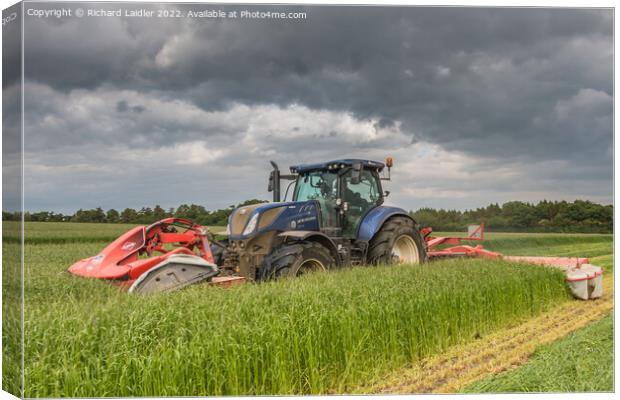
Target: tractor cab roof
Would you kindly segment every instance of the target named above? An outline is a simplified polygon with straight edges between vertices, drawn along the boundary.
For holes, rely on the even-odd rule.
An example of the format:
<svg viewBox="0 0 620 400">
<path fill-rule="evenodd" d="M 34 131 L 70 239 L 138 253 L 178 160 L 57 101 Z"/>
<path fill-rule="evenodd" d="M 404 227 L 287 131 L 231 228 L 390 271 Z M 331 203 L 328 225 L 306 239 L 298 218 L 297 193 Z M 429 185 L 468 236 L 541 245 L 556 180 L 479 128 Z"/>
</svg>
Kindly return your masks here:
<svg viewBox="0 0 620 400">
<path fill-rule="evenodd" d="M 341 159 L 321 163 L 307 164 L 303 164 L 290 167 L 291 173 L 303 173 L 312 171 L 329 170 L 336 170 L 349 167 L 356 163 L 360 163 L 364 169 L 373 169 L 380 173 L 386 165 L 384 163 L 370 160 L 354 159 Z"/>
</svg>

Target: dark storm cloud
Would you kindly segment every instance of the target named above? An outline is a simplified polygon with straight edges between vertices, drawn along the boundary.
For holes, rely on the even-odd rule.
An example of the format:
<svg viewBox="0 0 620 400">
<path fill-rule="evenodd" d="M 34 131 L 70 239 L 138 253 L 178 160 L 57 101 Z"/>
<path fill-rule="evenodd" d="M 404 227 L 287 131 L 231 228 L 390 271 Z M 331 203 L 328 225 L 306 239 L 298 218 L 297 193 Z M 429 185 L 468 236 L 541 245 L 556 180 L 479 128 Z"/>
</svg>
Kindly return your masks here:
<svg viewBox="0 0 620 400">
<path fill-rule="evenodd" d="M 4 10 L 2 14 L 3 18 L 2 28 L 3 32 L 2 49 L 3 62 L 2 83 L 3 87 L 2 96 L 2 111 L 3 115 L 2 126 L 2 160 L 3 176 L 2 191 L 3 211 L 15 211 L 21 209 L 21 144 L 21 80 L 21 11 L 18 4 Z"/>
<path fill-rule="evenodd" d="M 3 61 L 3 71 L 2 73 L 3 87 L 7 87 L 20 81 L 21 77 L 21 11 L 19 5 L 15 5 L 2 11 L 2 17 L 8 21 L 2 25 L 3 35 L 2 51 Z"/>
<path fill-rule="evenodd" d="M 188 19 L 159 20 L 119 18 L 26 19 L 26 78 L 33 83 L 28 107 L 34 111 L 32 126 L 52 133 L 37 143 L 42 147 L 93 144 L 104 145 L 119 143 L 155 149 L 204 139 L 247 134 L 250 121 L 264 124 L 265 133 L 256 136 L 256 145 L 281 154 L 294 153 L 304 140 L 289 141 L 268 132 L 278 128 L 255 120 L 237 105 L 256 107 L 272 104 L 285 109 L 292 105 L 350 115 L 360 121 L 372 120 L 378 130 L 398 127 L 411 147 L 421 142 L 439 145 L 442 149 L 484 159 L 491 171 L 504 164 L 517 168 L 530 164 L 529 174 L 540 179 L 529 187 L 549 183 L 550 170 L 533 173 L 531 167 L 554 161 L 563 162 L 561 180 L 612 180 L 612 12 L 608 10 L 560 9 L 516 9 L 389 7 L 335 7 L 192 5 L 151 6 L 142 4 L 135 7 L 194 9 L 306 11 L 308 19 L 287 21 Z M 376 141 L 361 141 L 350 148 L 370 152 Z M 323 133 L 328 140 L 337 140 L 342 132 L 328 128 Z M 294 133 L 308 129 L 302 121 L 289 129 Z M 610 198 L 611 189 L 605 185 L 600 191 Z M 210 139 L 212 147 L 227 141 Z M 311 142 L 320 133 L 306 133 Z M 92 112 L 90 124 L 83 110 Z M 119 8 L 100 4 L 95 7 Z M 501 178 L 494 184 L 501 189 Z"/>
<path fill-rule="evenodd" d="M 87 24 L 78 19 L 54 24 L 29 20 L 27 60 L 45 60 L 26 64 L 29 78 L 66 90 L 110 84 L 140 90 L 164 91 L 168 95 L 190 98 L 203 109 L 223 108 L 234 102 L 288 104 L 295 102 L 317 109 L 348 110 L 363 118 L 372 116 L 405 122 L 405 128 L 425 139 L 456 149 L 497 153 L 503 156 L 533 152 L 533 156 L 544 156 L 537 148 L 545 148 L 556 156 L 579 153 L 582 148 L 575 140 L 584 132 L 564 129 L 546 118 L 552 114 L 558 102 L 569 99 L 583 89 L 592 89 L 611 95 L 611 12 L 602 10 L 582 10 L 337 7 L 304 7 L 309 16 L 305 21 L 184 21 L 173 25 L 123 19 L 91 18 Z M 601 151 L 608 143 L 595 144 L 592 151 Z M 546 126 L 545 134 L 541 134 L 537 122 Z M 610 139 L 611 130 L 603 133 Z"/>
</svg>

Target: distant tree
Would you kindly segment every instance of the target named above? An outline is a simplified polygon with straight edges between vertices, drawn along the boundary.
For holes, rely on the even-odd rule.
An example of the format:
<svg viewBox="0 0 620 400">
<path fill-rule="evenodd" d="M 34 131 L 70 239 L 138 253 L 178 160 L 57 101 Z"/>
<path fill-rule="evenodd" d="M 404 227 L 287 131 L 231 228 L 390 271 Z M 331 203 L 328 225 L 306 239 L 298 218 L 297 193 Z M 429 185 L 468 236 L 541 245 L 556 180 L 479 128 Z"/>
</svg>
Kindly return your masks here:
<svg viewBox="0 0 620 400">
<path fill-rule="evenodd" d="M 160 205 L 156 205 L 153 209 L 153 217 L 154 221 L 152 222 L 163 219 L 169 216 L 170 214 L 167 213 Z"/>
<path fill-rule="evenodd" d="M 111 223 L 118 223 L 120 220 L 120 215 L 118 211 L 114 209 L 111 209 L 107 211 L 106 216 L 106 222 Z"/>
<path fill-rule="evenodd" d="M 176 210 L 173 215 L 178 218 L 189 218 L 190 212 L 190 206 L 186 204 L 181 204 Z"/>
<path fill-rule="evenodd" d="M 106 215 L 102 208 L 101 207 L 97 207 L 92 213 L 92 222 L 97 222 L 102 223 L 100 222 L 105 222 L 106 216 Z"/>
<path fill-rule="evenodd" d="M 136 223 L 137 221 L 137 217 L 138 217 L 137 213 L 134 209 L 128 208 L 126 208 L 121 212 L 120 217 L 120 221 L 123 223 Z"/>
<path fill-rule="evenodd" d="M 137 213 L 137 218 L 135 222 L 143 224 L 149 224 L 153 222 L 154 222 L 153 213 L 152 209 L 149 207 L 142 207 Z"/>
</svg>

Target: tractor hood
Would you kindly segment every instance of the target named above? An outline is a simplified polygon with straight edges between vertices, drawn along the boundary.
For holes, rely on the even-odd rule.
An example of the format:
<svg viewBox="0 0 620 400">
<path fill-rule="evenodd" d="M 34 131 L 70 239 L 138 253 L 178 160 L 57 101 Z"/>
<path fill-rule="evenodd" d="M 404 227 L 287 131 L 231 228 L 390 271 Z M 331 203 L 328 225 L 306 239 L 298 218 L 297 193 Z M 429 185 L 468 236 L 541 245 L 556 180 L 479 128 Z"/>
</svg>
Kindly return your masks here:
<svg viewBox="0 0 620 400">
<path fill-rule="evenodd" d="M 304 201 L 302 202 L 286 202 L 259 204 L 241 207 L 233 211 L 229 218 L 228 230 L 229 238 L 233 240 L 246 239 L 266 231 L 311 230 L 319 230 L 318 207 L 316 201 Z"/>
</svg>

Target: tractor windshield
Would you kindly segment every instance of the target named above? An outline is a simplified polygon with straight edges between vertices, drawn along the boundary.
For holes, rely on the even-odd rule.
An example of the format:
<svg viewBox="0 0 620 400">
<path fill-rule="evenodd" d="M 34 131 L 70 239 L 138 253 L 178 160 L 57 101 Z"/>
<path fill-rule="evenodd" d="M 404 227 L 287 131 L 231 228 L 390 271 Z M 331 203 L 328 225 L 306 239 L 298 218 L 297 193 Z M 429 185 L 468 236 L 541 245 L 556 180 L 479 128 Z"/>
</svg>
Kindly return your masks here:
<svg viewBox="0 0 620 400">
<path fill-rule="evenodd" d="M 315 171 L 304 174 L 298 178 L 294 194 L 294 201 L 300 201 L 315 200 L 333 198 L 334 200 L 338 197 L 337 174 L 331 172 L 321 171 Z"/>
<path fill-rule="evenodd" d="M 296 201 L 305 201 L 314 200 L 318 202 L 321 212 L 321 220 L 323 228 L 335 228 L 338 224 L 336 201 L 338 198 L 338 176 L 336 172 L 320 171 L 312 171 L 299 176 L 296 183 L 293 200 Z"/>
</svg>

